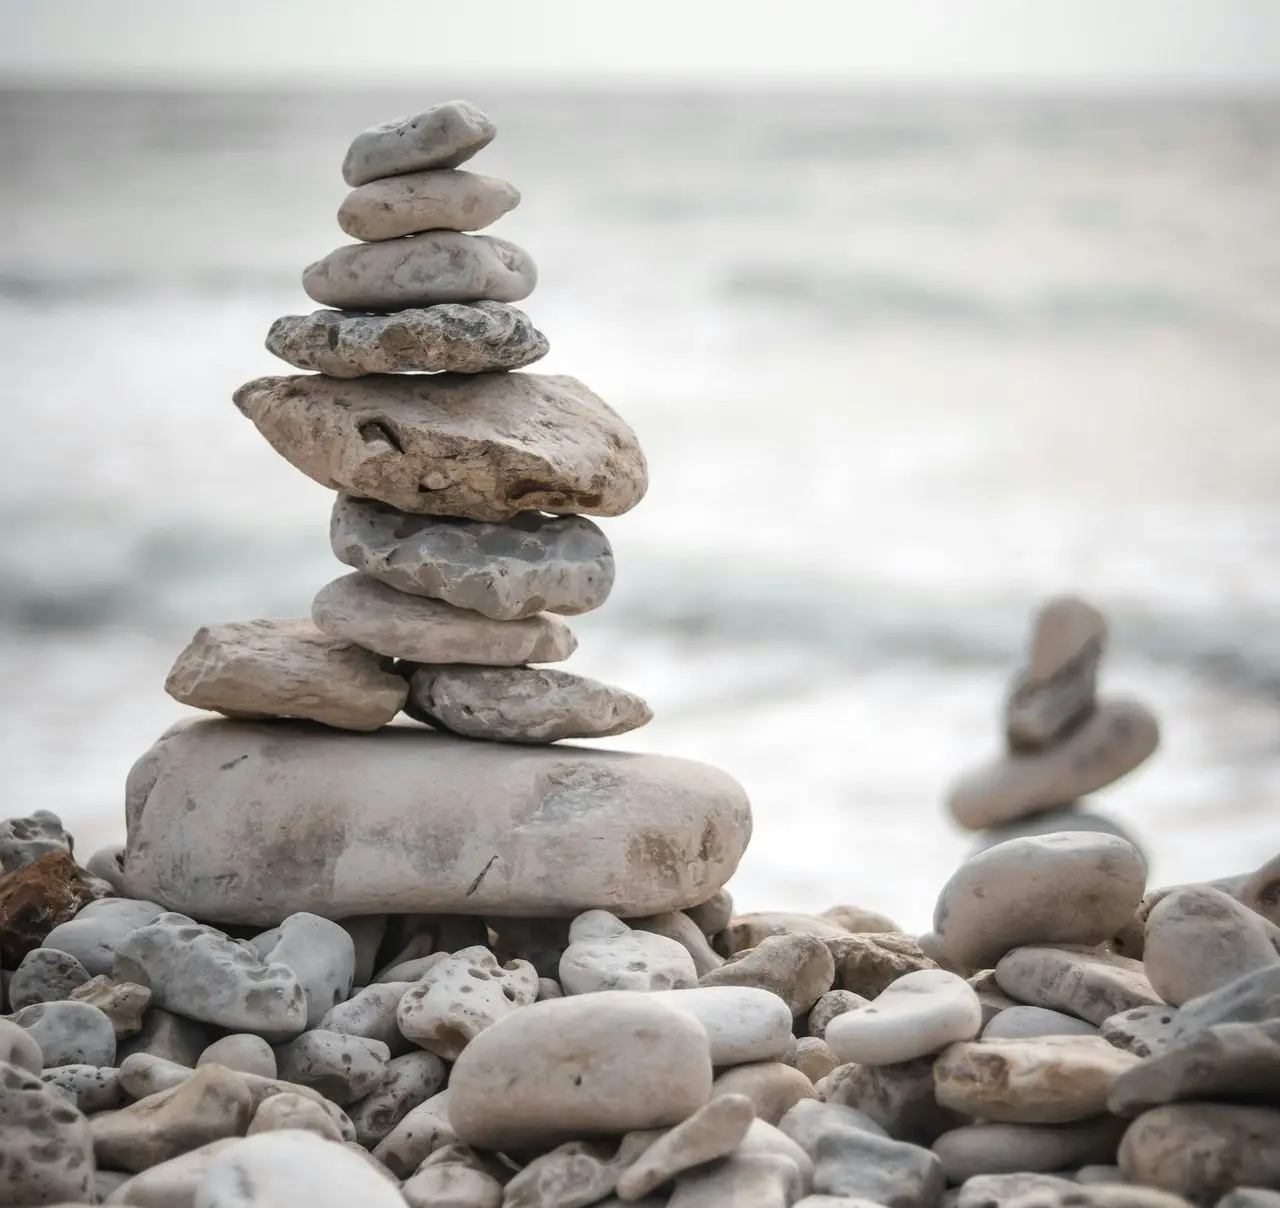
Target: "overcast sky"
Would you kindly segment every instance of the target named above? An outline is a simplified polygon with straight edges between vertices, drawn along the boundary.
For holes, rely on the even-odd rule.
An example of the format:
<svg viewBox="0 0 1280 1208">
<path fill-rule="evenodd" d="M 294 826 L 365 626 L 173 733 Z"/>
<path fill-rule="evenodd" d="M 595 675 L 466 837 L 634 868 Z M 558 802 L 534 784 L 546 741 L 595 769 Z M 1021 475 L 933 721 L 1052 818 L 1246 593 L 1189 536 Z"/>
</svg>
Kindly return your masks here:
<svg viewBox="0 0 1280 1208">
<path fill-rule="evenodd" d="M 289 80 L 319 84 L 471 79 L 560 82 L 675 78 L 682 81 L 819 79 L 853 84 L 914 81 L 981 84 L 1155 85 L 1200 84 L 1280 85 L 1280 0 L 643 0 L 637 4 L 618 0 L 0 0 L 0 72 L 7 76 L 171 82 Z"/>
</svg>

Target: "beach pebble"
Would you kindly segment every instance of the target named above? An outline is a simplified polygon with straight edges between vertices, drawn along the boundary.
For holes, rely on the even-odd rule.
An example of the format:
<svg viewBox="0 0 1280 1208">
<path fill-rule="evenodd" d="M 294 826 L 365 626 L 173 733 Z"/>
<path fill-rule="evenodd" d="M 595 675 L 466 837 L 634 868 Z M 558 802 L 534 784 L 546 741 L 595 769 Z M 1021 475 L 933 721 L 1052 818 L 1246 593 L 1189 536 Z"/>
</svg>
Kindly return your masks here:
<svg viewBox="0 0 1280 1208">
<path fill-rule="evenodd" d="M 295 1093 L 280 1093 L 265 1100 L 257 1107 L 245 1135 L 254 1135 L 258 1133 L 291 1129 L 308 1131 L 331 1141 L 342 1143 L 342 1133 L 331 1117 L 315 1102 Z"/>
<path fill-rule="evenodd" d="M 1031 1039 L 1045 1036 L 1068 1035 L 1098 1035 L 1098 1027 L 1072 1015 L 1038 1006 L 1016 1005 L 998 1013 L 981 1031 L 982 1040 L 1011 1039 Z"/>
<path fill-rule="evenodd" d="M 895 933 L 859 933 L 828 939 L 826 944 L 834 959 L 836 986 L 856 993 L 867 998 L 874 998 L 892 983 L 906 974 L 939 967 L 935 961 L 926 955 L 919 941 L 911 936 Z"/>
<path fill-rule="evenodd" d="M 10 1009 L 16 1011 L 35 1004 L 69 998 L 74 989 L 90 980 L 90 975 L 73 955 L 54 949 L 41 947 L 33 949 L 22 958 L 9 983 L 8 990 Z"/>
<path fill-rule="evenodd" d="M 645 994 L 606 992 L 536 1002 L 503 1018 L 477 1036 L 458 1058 L 450 1079 L 449 1121 L 462 1142 L 486 1148 L 546 1148 L 564 1141 L 676 1125 L 710 1099 L 712 1071 L 707 1034 L 694 1018 Z"/>
<path fill-rule="evenodd" d="M 208 1143 L 135 1174 L 130 1175 L 104 1203 L 126 1205 L 132 1208 L 192 1208 L 197 1188 L 210 1162 L 219 1154 L 238 1142 L 239 1137 L 226 1137 Z"/>
<path fill-rule="evenodd" d="M 118 1069 L 113 1067 L 99 1067 L 87 1064 L 69 1064 L 45 1069 L 41 1075 L 42 1081 L 52 1089 L 62 1094 L 81 1111 L 88 1114 L 113 1108 L 119 1105 L 122 1093 Z"/>
<path fill-rule="evenodd" d="M 70 954 L 78 960 L 90 976 L 109 976 L 112 971 L 116 947 L 131 932 L 148 924 L 165 912 L 165 908 L 155 902 L 125 898 L 104 898 L 87 904 L 73 919 L 54 928 L 46 937 L 44 946 Z"/>
<path fill-rule="evenodd" d="M 835 939 L 850 934 L 849 929 L 835 920 L 815 915 L 779 912 L 759 912 L 731 917 L 718 936 L 718 947 L 724 956 L 732 956 L 738 952 L 758 946 L 764 939 L 780 935 L 808 935 L 823 939 Z"/>
<path fill-rule="evenodd" d="M 338 225 L 351 238 L 373 243 L 431 230 L 475 231 L 489 226 L 518 205 L 521 196 L 516 188 L 504 180 L 453 169 L 436 169 L 373 180 L 356 188 L 342 201 L 337 214 Z"/>
<path fill-rule="evenodd" d="M 117 1111 L 99 1113 L 90 1119 L 97 1161 L 102 1166 L 135 1172 L 145 1170 L 214 1140 L 243 1134 L 253 1115 L 252 1097 L 237 1075 L 219 1066 L 205 1066 L 171 1089 L 147 1097 Z"/>
<path fill-rule="evenodd" d="M 536 1158 L 515 1175 L 506 1185 L 502 1202 L 504 1208 L 567 1208 L 571 1206 L 596 1204 L 615 1189 L 619 1171 L 612 1160 L 613 1146 L 596 1142 L 570 1141 Z"/>
<path fill-rule="evenodd" d="M 247 383 L 236 392 L 235 403 L 280 455 L 325 487 L 385 502 L 405 512 L 497 521 L 536 509 L 560 514 L 620 515 L 638 504 L 647 487 L 647 464 L 634 433 L 615 411 L 575 378 L 522 373 L 493 375 L 407 375 L 345 381 L 319 376 L 266 377 Z"/>
<path fill-rule="evenodd" d="M 0 960 L 6 969 L 15 969 L 28 952 L 47 945 L 47 936 L 61 924 L 72 920 L 82 907 L 109 891 L 109 887 L 88 875 L 65 850 L 52 850 L 44 853 L 14 870 L 0 875 Z"/>
<path fill-rule="evenodd" d="M 934 911 L 934 933 L 947 960 L 972 970 L 990 967 L 1012 948 L 1033 944 L 1101 944 L 1128 922 L 1142 897 L 1146 871 L 1141 855 L 1128 843 L 1115 837 L 1085 832 L 1018 838 L 970 857 L 945 884 Z"/>
<path fill-rule="evenodd" d="M 85 863 L 86 871 L 109 885 L 118 893 L 119 889 L 117 882 L 120 872 L 120 860 L 123 854 L 123 844 L 113 843 L 99 848 Z"/>
<path fill-rule="evenodd" d="M 1280 1208 L 1280 1191 L 1261 1188 L 1242 1188 L 1234 1190 L 1218 1201 L 1214 1208 Z"/>
<path fill-rule="evenodd" d="M 1111 1016 L 1138 1006 L 1164 1006 L 1148 980 L 1142 963 L 1103 951 L 1076 946 L 1044 946 L 1014 948 L 996 964 L 997 983 L 1011 996 L 1024 1004 L 1064 1011 L 1099 1026 Z"/>
<path fill-rule="evenodd" d="M 781 1060 L 788 1052 L 793 1038 L 791 1031 L 793 1018 L 785 1002 L 775 994 L 761 988 L 742 986 L 696 986 L 691 988 L 653 991 L 654 1000 L 684 1011 L 696 1018 L 708 1034 L 712 1062 L 715 1067 L 721 1068 L 763 1061 Z"/>
<path fill-rule="evenodd" d="M 350 935 L 337 923 L 314 914 L 299 912 L 287 916 L 276 929 L 254 938 L 253 943 L 265 963 L 281 965 L 292 971 L 303 989 L 307 1005 L 306 1028 L 315 1029 L 326 1012 L 350 996 L 355 973 L 355 947 Z"/>
<path fill-rule="evenodd" d="M 938 1103 L 935 1091 L 932 1055 L 911 1061 L 885 1066 L 867 1066 L 851 1063 L 839 1066 L 824 1078 L 818 1089 L 823 1101 L 854 1108 L 875 1122 L 893 1138 L 926 1146 L 930 1145 L 942 1134 L 966 1124 L 966 1118 Z"/>
<path fill-rule="evenodd" d="M 995 978 L 995 970 L 985 970 L 970 976 L 967 980 L 977 993 L 983 1013 L 984 1028 L 997 1014 L 1014 1007 L 1024 1005 L 1011 998 L 1001 990 Z"/>
<path fill-rule="evenodd" d="M 1074 1174 L 1075 1181 L 1079 1184 L 1084 1185 L 1115 1183 L 1124 1183 L 1124 1176 L 1117 1165 L 1091 1164 L 1078 1168 Z"/>
<path fill-rule="evenodd" d="M 302 277 L 303 289 L 313 301 L 336 310 L 382 312 L 427 308 L 443 303 L 518 302 L 531 295 L 538 279 L 536 264 L 524 248 L 501 238 L 443 230 L 427 232 L 410 239 L 343 245 L 305 268 Z"/>
<path fill-rule="evenodd" d="M 886 1065 L 909 1060 L 937 1051 L 953 1042 L 973 1039 L 981 1028 L 981 1010 L 975 991 L 958 975 L 941 970 L 925 970 L 904 975 L 868 1004 L 836 1016 L 826 1028 L 825 1039 L 840 1062 L 856 1062 L 868 1065 Z"/>
<path fill-rule="evenodd" d="M 938 1102 L 968 1115 L 992 1122 L 1057 1124 L 1084 1120 L 1106 1111 L 1108 1096 L 1118 1077 L 1141 1060 L 1093 1036 L 1053 1036 L 1027 1040 L 999 1040 L 953 1044 L 938 1057 L 934 1067 Z"/>
<path fill-rule="evenodd" d="M 800 934 L 786 934 L 767 937 L 755 948 L 736 954 L 719 968 L 708 972 L 699 979 L 699 986 L 750 986 L 767 990 L 785 1000 L 794 1018 L 806 1014 L 822 995 L 830 989 L 835 978 L 835 963 L 826 945 L 816 937 Z"/>
<path fill-rule="evenodd" d="M 793 1160 L 779 1153 L 733 1154 L 725 1160 L 685 1173 L 677 1182 L 671 1198 L 666 1201 L 667 1208 L 771 1208 L 784 1208 L 795 1203 L 802 1193 L 801 1173 Z"/>
<path fill-rule="evenodd" d="M 503 1204 L 503 1183 L 487 1170 L 474 1153 L 464 1146 L 447 1145 L 429 1155 L 415 1172 L 400 1188 L 401 1195 L 410 1208 L 498 1208 Z"/>
<path fill-rule="evenodd" d="M 1071 1180 L 1048 1174 L 1032 1172 L 976 1175 L 964 1181 L 955 1202 L 955 1208 L 1004 1208 L 1029 1193 L 1042 1192 L 1061 1194 L 1079 1191 L 1078 1184 Z"/>
<path fill-rule="evenodd" d="M 1113 1162 L 1126 1126 L 1125 1121 L 1103 1116 L 1079 1123 L 1050 1126 L 1020 1123 L 979 1123 L 960 1126 L 939 1136 L 931 1146 L 940 1159 L 948 1182 L 959 1183 L 977 1175 L 1025 1172 L 1055 1172 L 1087 1164 Z"/>
<path fill-rule="evenodd" d="M 275 1053 L 269 1044 L 259 1036 L 248 1033 L 235 1033 L 220 1039 L 209 1046 L 201 1053 L 196 1063 L 197 1068 L 209 1064 L 217 1064 L 233 1070 L 273 1079 L 278 1076 L 278 1067 Z"/>
<path fill-rule="evenodd" d="M 1218 989 L 1256 970 L 1280 965 L 1280 929 L 1223 892 L 1207 886 L 1190 886 L 1170 892 L 1151 909 L 1146 921 L 1143 965 L 1153 988 L 1167 1003 L 1178 1005 Z"/>
<path fill-rule="evenodd" d="M 123 1063 L 129 1056 L 143 1055 L 157 1058 L 189 1068 L 194 1068 L 201 1054 L 210 1044 L 210 1029 L 206 1025 L 151 1005 L 143 1017 L 140 1032 L 117 1046 L 117 1061 Z"/>
<path fill-rule="evenodd" d="M 748 1098 L 753 1104 L 756 1117 L 770 1124 L 777 1124 L 788 1111 L 803 1100 L 817 1100 L 817 1093 L 812 1083 L 801 1071 L 790 1065 L 780 1062 L 758 1062 L 735 1066 L 718 1073 L 712 1087 L 712 1096 L 739 1095 Z"/>
<path fill-rule="evenodd" d="M 791 1108 L 778 1123 L 778 1129 L 800 1145 L 812 1158 L 821 1138 L 826 1135 L 852 1129 L 883 1137 L 887 1135 L 881 1127 L 861 1112 L 846 1106 L 809 1099 L 800 1101 Z"/>
<path fill-rule="evenodd" d="M 795 1052 L 788 1062 L 799 1070 L 815 1085 L 840 1065 L 839 1061 L 824 1040 L 809 1035 L 796 1040 Z"/>
<path fill-rule="evenodd" d="M 0 1204 L 19 1206 L 55 1204 L 62 1200 L 89 1204 L 93 1199 L 94 1156 L 89 1124 L 84 1115 L 30 1071 L 0 1060 Z"/>
<path fill-rule="evenodd" d="M 1134 1007 L 1109 1016 L 1100 1024 L 1100 1033 L 1110 1044 L 1141 1057 L 1149 1056 L 1164 1049 L 1172 1041 L 1177 1029 L 1178 1010 L 1162 1004 Z"/>
<path fill-rule="evenodd" d="M 167 913 L 149 925 L 135 930 L 118 945 L 114 977 L 151 986 L 154 1003 L 167 1010 L 230 1030 L 251 1032 L 273 1042 L 283 1041 L 304 1031 L 308 1009 L 302 986 L 292 971 L 283 965 L 264 962 L 252 947 L 232 940 L 224 933 L 177 913 Z M 268 877 L 278 874 L 269 864 L 263 871 Z"/>
<path fill-rule="evenodd" d="M 1158 1107 L 1139 1116 L 1127 1129 L 1120 1147 L 1118 1163 L 1127 1181 L 1161 1188 L 1197 1203 L 1210 1203 L 1241 1185 L 1280 1190 L 1280 1109 L 1213 1103 L 1182 1103 Z"/>
<path fill-rule="evenodd" d="M 1175 1012 L 1171 1011 L 1174 1038 L 1190 1037 L 1205 1028 L 1219 1024 L 1264 1022 L 1280 1018 L 1280 966 L 1267 966 L 1239 978 L 1218 989 L 1189 1001 Z"/>
<path fill-rule="evenodd" d="M 309 1087 L 336 1104 L 343 1105 L 359 1100 L 379 1086 L 384 1077 L 389 1059 L 389 1048 L 379 1041 L 320 1030 L 310 1030 L 293 1039 L 278 1050 L 279 1076 L 286 1081 Z"/>
<path fill-rule="evenodd" d="M 530 963 L 518 960 L 501 967 L 491 951 L 482 947 L 471 947 L 447 957 L 404 993 L 397 1010 L 397 1023 L 403 1035 L 421 1047 L 452 1062 L 478 1034 L 512 1012 L 537 1000 L 538 975 Z"/>
<path fill-rule="evenodd" d="M 651 932 L 678 942 L 686 949 L 694 963 L 695 972 L 698 976 L 722 965 L 725 959 L 712 948 L 707 938 L 693 921 L 683 911 L 670 911 L 644 918 L 627 920 L 628 925 L 635 930 Z"/>
<path fill-rule="evenodd" d="M 385 1164 L 395 1176 L 406 1179 L 433 1153 L 459 1140 L 449 1120 L 448 1109 L 451 1092 L 445 1089 L 412 1108 L 373 1150 L 373 1156 Z"/>
<path fill-rule="evenodd" d="M 399 1002 L 412 983 L 406 982 L 380 982 L 362 988 L 344 1003 L 338 1004 L 324 1015 L 319 1029 L 354 1036 L 361 1036 L 384 1043 L 392 1055 L 396 1056 L 411 1051 L 412 1045 L 399 1030 L 397 1016 Z"/>
<path fill-rule="evenodd" d="M 166 692 L 181 703 L 236 718 L 279 717 L 305 718 L 344 730 L 373 730 L 387 723 L 399 712 L 408 694 L 403 678 L 384 668 L 381 658 L 372 652 L 322 633 L 308 620 L 259 620 L 202 626 L 176 660 L 166 680 Z"/>
<path fill-rule="evenodd" d="M 655 1190 L 685 1171 L 730 1154 L 745 1137 L 755 1117 L 753 1103 L 743 1096 L 725 1095 L 712 1100 L 676 1127 L 660 1135 L 617 1179 L 617 1192 L 623 1200 L 635 1201 Z"/>
<path fill-rule="evenodd" d="M 807 1018 L 807 1030 L 810 1037 L 824 1038 L 828 1026 L 837 1017 L 853 1010 L 866 1006 L 869 1000 L 848 990 L 836 989 L 823 994 L 812 1007 Z"/>
<path fill-rule="evenodd" d="M 412 662 L 512 666 L 528 662 L 558 662 L 574 652 L 578 642 L 567 625 L 549 613 L 509 622 L 499 622 L 433 599 L 410 595 L 361 573 L 342 577 L 322 588 L 313 601 L 312 614 L 317 626 L 334 637 L 358 643 L 382 655 Z"/>
<path fill-rule="evenodd" d="M 862 906 L 847 904 L 836 904 L 822 911 L 820 917 L 833 921 L 853 933 L 895 933 L 903 931 L 893 920 L 881 913 Z"/>
<path fill-rule="evenodd" d="M 133 982 L 118 982 L 100 974 L 78 986 L 67 996 L 71 1001 L 88 1003 L 102 1011 L 111 1023 L 118 1041 L 131 1038 L 141 1034 L 151 999 L 151 989 Z"/>
<path fill-rule="evenodd" d="M 721 888 L 701 903 L 687 907 L 684 912 L 707 937 L 714 937 L 726 928 L 733 916 L 734 905 L 731 893 L 726 889 Z"/>
<path fill-rule="evenodd" d="M 455 100 L 433 106 L 416 115 L 387 122 L 366 129 L 354 138 L 344 157 L 342 168 L 343 179 L 349 186 L 357 187 L 379 179 L 432 169 L 455 168 L 491 142 L 497 132 L 493 123 L 479 108 L 467 101 Z"/>
<path fill-rule="evenodd" d="M 1118 780 L 1143 763 L 1158 746 L 1158 721 L 1144 705 L 1132 700 L 1103 701 L 1075 731 L 1051 747 L 1033 752 L 1011 752 L 961 778 L 952 788 L 946 805 L 958 824 L 973 830 L 1004 824 L 1023 816 L 1064 805 Z"/>
<path fill-rule="evenodd" d="M 350 1106 L 349 1113 L 359 1143 L 370 1149 L 386 1138 L 411 1110 L 439 1093 L 445 1085 L 448 1069 L 443 1060 L 433 1053 L 420 1050 L 390 1059 L 382 1082 L 364 1098 Z"/>
<path fill-rule="evenodd" d="M 266 339 L 266 349 L 299 369 L 317 371 L 336 378 L 353 378 L 373 374 L 440 371 L 474 373 L 511 370 L 532 363 L 546 354 L 549 342 L 522 311 L 498 302 L 481 301 L 473 304 L 455 302 L 385 314 L 358 314 L 337 310 L 319 310 L 306 315 L 286 315 L 273 322 Z"/>
<path fill-rule="evenodd" d="M 692 958 L 684 946 L 673 940 L 650 932 L 633 930 L 607 911 L 593 909 L 574 918 L 569 933 L 569 945 L 560 959 L 558 979 L 567 996 L 610 990 L 649 991 L 687 989 L 698 981 Z"/>
<path fill-rule="evenodd" d="M 504 522 L 412 515 L 375 501 L 338 495 L 331 515 L 330 542 L 339 560 L 401 593 L 438 600 L 465 611 L 449 626 L 437 621 L 442 643 L 448 630 L 454 642 L 468 641 L 483 652 L 487 644 L 497 647 L 492 658 L 419 658 L 424 662 L 468 662 L 507 665 L 515 663 L 501 654 L 501 636 L 506 629 L 474 619 L 469 629 L 464 623 L 474 612 L 495 621 L 526 621 L 513 629 L 516 635 L 539 635 L 535 650 L 546 656 L 520 660 L 532 662 L 559 661 L 551 652 L 565 643 L 567 631 L 542 612 L 572 615 L 594 610 L 606 602 L 615 578 L 614 556 L 606 535 L 583 516 L 553 516 L 524 510 Z M 388 611 L 385 596 L 367 590 L 349 600 L 346 611 L 356 604 Z M 440 617 L 455 617 L 447 610 L 435 610 Z"/>
<path fill-rule="evenodd" d="M 72 850 L 72 837 L 64 828 L 59 816 L 52 811 L 40 809 L 25 816 L 18 816 L 0 820 L 0 873 L 10 873 L 49 852 L 58 851 L 70 854 Z"/>
<path fill-rule="evenodd" d="M 110 1021 L 102 1011 L 88 1004 L 63 1000 L 40 1003 L 20 1009 L 10 1017 L 13 1023 L 24 1029 L 41 1050 L 44 1068 L 77 1064 L 86 1064 L 99 1067 L 114 1066 L 116 1055 L 116 1035 Z"/>
<path fill-rule="evenodd" d="M 215 1156 L 209 1163 L 197 1188 L 193 1208 L 275 1208 L 279 1205 L 305 1205 L 310 1208 L 405 1208 L 395 1184 L 389 1181 L 358 1156 L 307 1131 L 287 1130 L 262 1133 L 243 1139 Z"/>
<path fill-rule="evenodd" d="M 1012 839 L 1036 835 L 1077 831 L 1108 834 L 1124 839 L 1142 854 L 1141 846 L 1132 834 L 1118 823 L 1098 813 L 1081 809 L 1076 803 L 1020 818 L 1008 823 L 983 829 L 975 837 L 974 851 L 978 852 Z"/>
</svg>

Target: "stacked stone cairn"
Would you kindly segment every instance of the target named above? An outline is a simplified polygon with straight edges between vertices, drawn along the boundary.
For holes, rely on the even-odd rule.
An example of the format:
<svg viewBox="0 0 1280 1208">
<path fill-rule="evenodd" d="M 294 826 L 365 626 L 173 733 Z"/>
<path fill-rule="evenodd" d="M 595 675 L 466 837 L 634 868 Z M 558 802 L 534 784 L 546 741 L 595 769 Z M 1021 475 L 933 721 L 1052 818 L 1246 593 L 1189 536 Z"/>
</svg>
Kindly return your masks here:
<svg viewBox="0 0 1280 1208">
<path fill-rule="evenodd" d="M 1080 798 L 1104 788 L 1136 769 L 1155 751 L 1159 740 L 1158 722 L 1152 712 L 1140 702 L 1125 698 L 1097 700 L 1097 675 L 1108 637 L 1105 616 L 1091 604 L 1073 595 L 1049 598 L 1034 618 L 1025 666 L 1015 676 L 1004 707 L 1005 752 L 998 759 L 963 776 L 951 789 L 947 804 L 952 818 L 963 827 L 979 832 L 980 847 L 1028 834 L 1083 830 L 1126 835 L 1116 823 L 1086 807 Z"/>
<path fill-rule="evenodd" d="M 749 836 L 748 805 L 732 780 L 696 763 L 578 748 L 482 743 L 407 723 L 353 735 L 310 721 L 228 718 L 184 723 L 140 759 L 126 785 L 127 842 L 79 864 L 59 818 L 43 811 L 0 826 L 0 1205 L 110 1204 L 148 1208 L 582 1208 L 634 1204 L 649 1208 L 1278 1208 L 1280 1194 L 1280 856 L 1242 877 L 1146 892 L 1146 863 L 1124 837 L 1082 830 L 1012 837 L 970 857 L 940 891 L 931 933 L 915 938 L 868 909 L 736 915 L 724 886 Z M 265 688 L 219 699 L 226 712 L 262 715 L 262 697 L 285 698 L 283 667 L 301 668 L 289 712 L 335 693 L 278 632 L 264 628 L 223 674 Z M 319 439 L 334 423 L 392 422 L 394 439 L 412 448 L 436 412 L 418 395 L 398 409 L 328 406 L 329 377 L 250 389 L 307 404 L 293 431 Z M 454 104 L 388 129 L 398 142 L 426 126 L 486 128 L 472 108 Z M 309 634 L 340 677 L 361 644 Z"/>
</svg>

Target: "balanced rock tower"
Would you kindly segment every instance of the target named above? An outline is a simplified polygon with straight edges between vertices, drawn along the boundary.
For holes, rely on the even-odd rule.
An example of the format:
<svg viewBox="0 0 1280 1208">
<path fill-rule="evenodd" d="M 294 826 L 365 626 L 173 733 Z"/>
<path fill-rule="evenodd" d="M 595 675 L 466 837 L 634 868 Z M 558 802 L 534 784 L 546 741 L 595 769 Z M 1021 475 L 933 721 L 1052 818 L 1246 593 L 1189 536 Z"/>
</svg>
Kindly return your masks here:
<svg viewBox="0 0 1280 1208">
<path fill-rule="evenodd" d="M 357 136 L 342 166 L 352 191 L 339 208 L 339 225 L 354 239 L 304 270 L 304 290 L 327 309 L 275 321 L 266 347 L 303 373 L 253 380 L 236 391 L 235 404 L 290 464 L 337 493 L 330 523 L 334 554 L 354 570 L 319 590 L 309 619 L 262 619 L 203 627 L 176 661 L 165 687 L 179 702 L 226 715 L 175 726 L 134 767 L 127 790 L 128 842 L 121 860 L 120 891 L 212 923 L 273 924 L 298 910 L 336 918 L 391 912 L 560 917 L 595 908 L 638 917 L 704 903 L 733 873 L 750 834 L 750 809 L 741 788 L 724 773 L 688 761 L 594 749 L 547 747 L 556 740 L 614 735 L 646 724 L 652 712 L 634 693 L 541 665 L 568 659 L 578 642 L 564 619 L 604 605 L 615 578 L 612 547 L 588 516 L 619 516 L 639 503 L 647 488 L 647 464 L 635 434 L 617 413 L 575 378 L 516 372 L 546 354 L 548 341 L 513 304 L 533 292 L 537 268 L 523 248 L 478 231 L 521 200 L 511 184 L 458 169 L 495 136 L 490 119 L 467 102 L 450 102 Z M 401 712 L 424 724 L 388 726 Z"/>
<path fill-rule="evenodd" d="M 1155 715 L 1141 702 L 1123 698 L 1097 699 L 1097 674 L 1107 639 L 1106 619 L 1095 607 L 1075 596 L 1061 596 L 1047 600 L 1035 616 L 1025 665 L 1015 677 L 1004 707 L 1005 752 L 997 759 L 961 777 L 950 789 L 947 805 L 954 820 L 967 829 L 981 831 L 983 847 L 1022 835 L 1070 831 L 1104 831 L 1124 835 L 1114 822 L 1080 808 L 1082 797 L 1112 784 L 1142 764 L 1157 748 L 1160 733 Z"/>
</svg>

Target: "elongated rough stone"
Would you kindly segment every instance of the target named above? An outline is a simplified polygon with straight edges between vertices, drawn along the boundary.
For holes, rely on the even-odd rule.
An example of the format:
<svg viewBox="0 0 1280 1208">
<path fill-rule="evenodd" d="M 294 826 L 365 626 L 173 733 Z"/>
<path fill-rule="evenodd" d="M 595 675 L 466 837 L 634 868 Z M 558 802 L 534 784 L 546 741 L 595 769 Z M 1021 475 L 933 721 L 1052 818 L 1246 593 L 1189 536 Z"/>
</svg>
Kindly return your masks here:
<svg viewBox="0 0 1280 1208">
<path fill-rule="evenodd" d="M 1116 1013 L 1144 1006 L 1157 1007 L 1163 1005 L 1146 978 L 1142 963 L 1100 950 L 1067 946 L 1037 946 L 1014 949 L 996 964 L 996 979 L 1001 988 L 1020 1002 L 1053 1010 L 1063 1010 L 1099 1026 Z"/>
<path fill-rule="evenodd" d="M 319 304 L 341 310 L 383 312 L 425 307 L 443 303 L 466 303 L 479 301 L 518 302 L 532 293 L 537 281 L 537 268 L 527 252 L 513 243 L 492 236 L 433 230 L 411 239 L 344 245 L 306 268 L 302 279 L 305 292 Z"/>
<path fill-rule="evenodd" d="M 338 734 L 301 723 L 268 724 L 199 719 L 171 728 L 133 767 L 126 788 L 127 840 L 122 876 L 127 891 L 208 920 L 273 925 L 299 909 L 335 919 L 364 914 L 432 912 L 555 917 L 602 906 L 621 916 L 646 916 L 707 899 L 735 870 L 751 833 L 749 805 L 740 786 L 721 771 L 691 761 L 597 749 L 497 747 L 399 725 L 368 735 Z"/>
<path fill-rule="evenodd" d="M 407 712 L 431 724 L 473 738 L 523 744 L 544 744 L 570 738 L 599 738 L 621 734 L 645 725 L 654 716 L 646 701 L 624 690 L 586 677 L 551 669 L 450 666 L 444 667 L 425 665 L 416 670 L 411 678 Z"/>
<path fill-rule="evenodd" d="M 90 1127 L 85 1117 L 65 1097 L 22 1068 L 0 1061 L 0 1204 L 17 1206 L 55 1204 L 61 1201 L 88 1203 L 93 1199 L 94 1156 Z"/>
<path fill-rule="evenodd" d="M 436 599 L 505 623 L 546 611 L 568 616 L 587 612 L 604 605 L 612 588 L 615 574 L 614 556 L 606 534 L 583 516 L 551 516 L 538 512 L 521 512 L 504 524 L 407 514 L 380 502 L 338 495 L 331 517 L 330 540 L 336 558 L 402 593 Z"/>
<path fill-rule="evenodd" d="M 342 729 L 373 730 L 391 720 L 404 704 L 408 688 L 403 678 L 384 668 L 377 654 L 319 632 L 311 622 L 299 620 L 258 620 L 202 627 L 176 661 L 166 680 L 166 692 L 182 703 L 236 717 L 300 717 Z"/>
<path fill-rule="evenodd" d="M 481 301 L 473 304 L 447 303 L 388 314 L 355 314 L 326 309 L 303 316 L 291 315 L 275 320 L 265 342 L 270 352 L 298 368 L 341 378 L 353 378 L 372 374 L 446 371 L 472 374 L 516 369 L 540 359 L 548 350 L 548 342 L 521 310 L 497 302 Z"/>
<path fill-rule="evenodd" d="M 337 216 L 339 227 L 352 238 L 373 243 L 429 230 L 475 231 L 487 227 L 518 205 L 521 196 L 516 188 L 505 180 L 464 171 L 446 169 L 415 172 L 369 182 L 354 189 L 341 204 Z"/>
<path fill-rule="evenodd" d="M 455 167 L 471 158 L 496 136 L 496 126 L 478 107 L 468 101 L 454 100 L 435 105 L 416 115 L 379 124 L 363 131 L 353 139 L 345 155 L 342 168 L 343 179 L 353 187 L 378 179 L 429 169 Z"/>
<path fill-rule="evenodd" d="M 348 381 L 312 376 L 260 378 L 238 389 L 234 401 L 275 449 L 301 471 L 328 488 L 383 501 L 405 512 L 502 521 L 528 510 L 575 514 L 620 515 L 639 503 L 647 487 L 647 467 L 635 434 L 608 405 L 573 377 L 514 373 L 498 375 L 379 375 Z"/>
</svg>

